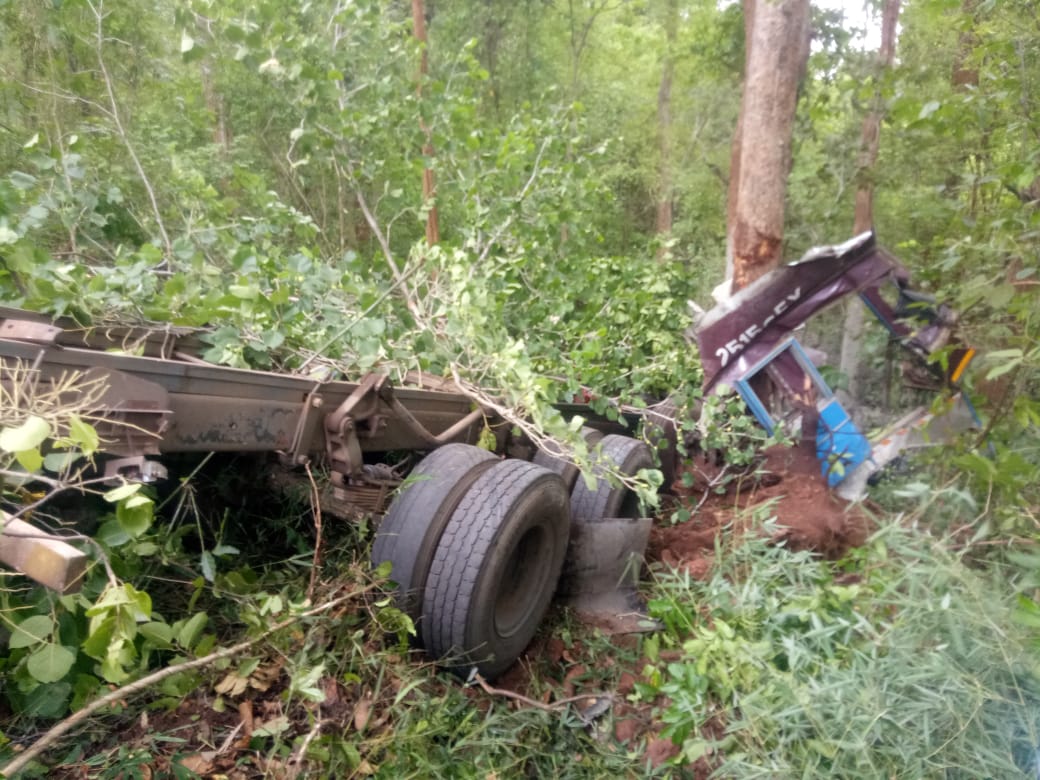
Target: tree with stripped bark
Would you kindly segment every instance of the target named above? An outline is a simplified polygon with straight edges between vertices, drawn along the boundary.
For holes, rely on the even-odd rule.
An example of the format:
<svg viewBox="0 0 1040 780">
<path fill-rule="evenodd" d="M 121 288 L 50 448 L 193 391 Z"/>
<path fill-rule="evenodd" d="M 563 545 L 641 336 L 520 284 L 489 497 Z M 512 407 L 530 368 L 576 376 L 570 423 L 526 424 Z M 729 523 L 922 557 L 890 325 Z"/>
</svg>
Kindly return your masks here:
<svg viewBox="0 0 1040 780">
<path fill-rule="evenodd" d="M 786 182 L 791 163 L 792 135 L 799 84 L 804 73 L 809 53 L 809 0 L 744 0 L 746 54 L 744 83 L 740 113 L 732 148 L 728 201 L 727 236 L 727 274 L 732 280 L 732 290 L 740 290 L 778 265 L 782 257 Z"/>
</svg>

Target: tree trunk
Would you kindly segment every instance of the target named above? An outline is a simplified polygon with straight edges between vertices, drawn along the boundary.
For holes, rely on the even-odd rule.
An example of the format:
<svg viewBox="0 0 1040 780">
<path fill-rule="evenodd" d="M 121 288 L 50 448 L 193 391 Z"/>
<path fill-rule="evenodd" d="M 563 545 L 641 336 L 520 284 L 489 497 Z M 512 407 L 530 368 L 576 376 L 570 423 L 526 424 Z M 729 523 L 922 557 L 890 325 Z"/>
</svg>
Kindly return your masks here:
<svg viewBox="0 0 1040 780">
<path fill-rule="evenodd" d="M 809 0 L 744 0 L 747 48 L 744 86 L 737 132 L 734 139 L 727 232 L 727 257 L 732 257 L 732 291 L 743 288 L 779 264 L 782 254 L 786 184 L 791 162 L 791 140 L 799 83 L 804 72 L 809 52 Z"/>
<path fill-rule="evenodd" d="M 213 64 L 211 56 L 207 55 L 200 60 L 200 75 L 204 100 L 207 108 L 212 115 L 213 119 L 212 139 L 214 144 L 220 149 L 221 154 L 226 161 L 230 155 L 230 148 L 231 138 L 227 120 L 226 107 L 223 95 L 219 93 L 214 82 L 213 71 Z"/>
<path fill-rule="evenodd" d="M 871 108 L 864 119 L 856 174 L 857 182 L 855 205 L 853 235 L 873 229 L 873 208 L 874 172 L 879 150 L 880 129 L 884 111 L 880 83 L 875 90 Z M 864 307 L 858 298 L 852 298 L 847 306 L 839 369 L 848 379 L 847 391 L 854 402 L 859 399 L 858 359 L 862 344 L 864 325 Z M 877 79 L 893 66 L 895 52 L 897 23 L 900 10 L 901 0 L 885 0 L 882 19 L 882 35 L 877 57 Z"/>
<path fill-rule="evenodd" d="M 432 131 L 420 117 L 420 125 L 425 137 L 422 153 L 426 160 L 423 171 L 422 190 L 424 205 L 428 208 L 426 226 L 426 244 L 433 245 L 439 243 L 439 223 L 435 197 L 436 192 L 434 172 L 429 161 L 433 156 Z M 424 0 L 412 0 L 413 26 L 413 33 L 421 48 L 420 68 L 417 80 L 417 94 L 421 99 L 423 83 L 428 73 L 428 44 Z"/>
<path fill-rule="evenodd" d="M 661 243 L 658 253 L 659 260 L 668 252 L 665 243 L 671 234 L 673 226 L 673 213 L 674 183 L 672 167 L 672 127 L 671 96 L 674 71 L 675 45 L 678 22 L 678 0 L 665 0 L 664 5 L 665 51 L 657 105 L 660 161 L 659 166 L 659 190 L 656 214 L 656 232 Z"/>
</svg>

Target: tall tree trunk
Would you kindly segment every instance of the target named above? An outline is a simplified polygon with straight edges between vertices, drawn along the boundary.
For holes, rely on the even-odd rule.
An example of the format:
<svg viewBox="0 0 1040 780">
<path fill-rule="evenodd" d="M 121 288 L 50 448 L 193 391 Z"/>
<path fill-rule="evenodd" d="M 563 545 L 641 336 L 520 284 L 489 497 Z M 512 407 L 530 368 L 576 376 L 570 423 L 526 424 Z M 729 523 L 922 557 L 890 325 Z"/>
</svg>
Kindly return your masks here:
<svg viewBox="0 0 1040 780">
<path fill-rule="evenodd" d="M 436 190 L 434 173 L 429 161 L 433 156 L 432 131 L 421 118 L 420 125 L 425 137 L 422 153 L 426 159 L 423 171 L 423 200 L 428 209 L 426 225 L 426 240 L 429 245 L 439 244 L 439 223 L 435 197 Z M 424 0 L 412 0 L 413 26 L 413 33 L 421 48 L 420 66 L 417 81 L 417 93 L 421 99 L 423 83 L 428 73 L 428 44 Z"/>
<path fill-rule="evenodd" d="M 727 257 L 732 257 L 732 290 L 739 290 L 778 265 L 782 256 L 786 184 L 791 162 L 791 140 L 799 85 L 809 55 L 809 0 L 744 0 L 747 47 L 744 85 L 737 133 L 734 139 L 733 164 L 730 177 L 729 208 L 727 231 Z"/>
<path fill-rule="evenodd" d="M 874 171 L 879 151 L 880 130 L 884 112 L 884 104 L 879 83 L 875 89 L 871 107 L 864 119 L 856 174 L 857 182 L 854 217 L 853 236 L 873 228 Z M 860 392 L 858 377 L 858 359 L 862 344 L 865 314 L 863 305 L 858 298 L 853 298 L 848 304 L 843 334 L 839 369 L 848 379 L 847 391 L 854 401 L 858 399 Z M 895 52 L 897 24 L 902 0 L 885 0 L 882 18 L 882 35 L 877 57 L 876 78 L 880 81 L 884 73 L 892 68 Z"/>
<path fill-rule="evenodd" d="M 229 157 L 231 137 L 226 114 L 226 104 L 222 94 L 218 91 L 214 82 L 212 57 L 207 55 L 200 60 L 200 76 L 204 100 L 207 108 L 213 116 L 213 128 L 212 133 L 213 143 L 218 146 L 225 160 Z"/>
<path fill-rule="evenodd" d="M 671 104 L 672 85 L 674 72 L 675 49 L 678 21 L 678 0 L 664 0 L 664 24 L 666 43 L 657 106 L 660 162 L 659 167 L 659 190 L 656 214 L 656 232 L 662 243 L 657 255 L 661 259 L 667 252 L 665 242 L 671 234 L 673 226 L 673 207 L 674 189 L 672 152 L 673 140 Z"/>
</svg>

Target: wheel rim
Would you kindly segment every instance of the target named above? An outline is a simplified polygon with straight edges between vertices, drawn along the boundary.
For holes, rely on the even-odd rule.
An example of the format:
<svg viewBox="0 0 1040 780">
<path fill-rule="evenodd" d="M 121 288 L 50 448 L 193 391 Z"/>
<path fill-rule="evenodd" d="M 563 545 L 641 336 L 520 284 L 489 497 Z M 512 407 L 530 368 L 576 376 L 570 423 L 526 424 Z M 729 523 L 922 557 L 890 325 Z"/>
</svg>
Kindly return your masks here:
<svg viewBox="0 0 1040 780">
<path fill-rule="evenodd" d="M 539 525 L 528 529 L 513 548 L 497 589 L 494 620 L 496 633 L 501 637 L 509 637 L 524 625 L 537 600 L 531 596 L 538 592 L 539 585 L 548 575 L 549 559 L 546 530 L 543 526 Z"/>
</svg>

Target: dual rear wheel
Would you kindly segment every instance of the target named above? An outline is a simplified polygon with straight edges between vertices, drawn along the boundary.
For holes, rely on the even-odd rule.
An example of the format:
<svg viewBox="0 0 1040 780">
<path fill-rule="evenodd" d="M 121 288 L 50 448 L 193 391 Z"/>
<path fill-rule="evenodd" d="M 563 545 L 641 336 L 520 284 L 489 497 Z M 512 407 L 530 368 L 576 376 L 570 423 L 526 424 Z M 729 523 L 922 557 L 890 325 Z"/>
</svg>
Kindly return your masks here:
<svg viewBox="0 0 1040 780">
<path fill-rule="evenodd" d="M 580 507 L 583 513 L 636 511 L 632 492 L 599 479 L 593 491 L 565 467 L 553 469 L 532 461 L 502 460 L 479 448 L 452 443 L 438 449 L 422 461 L 399 492 L 379 528 L 372 550 L 372 564 L 391 563 L 391 578 L 397 585 L 397 603 L 415 623 L 418 643 L 450 669 L 464 677 L 473 668 L 490 680 L 512 665 L 532 639 L 552 599 L 567 553 L 572 514 Z M 639 440 L 609 435 L 602 440 L 603 453 L 628 474 L 649 466 L 650 452 Z"/>
</svg>

